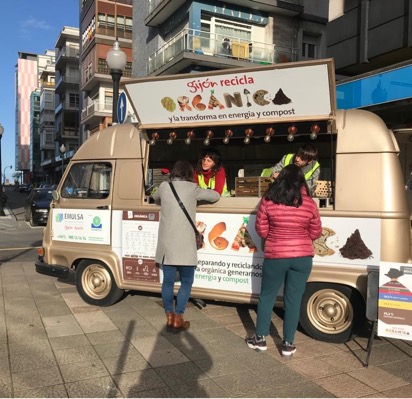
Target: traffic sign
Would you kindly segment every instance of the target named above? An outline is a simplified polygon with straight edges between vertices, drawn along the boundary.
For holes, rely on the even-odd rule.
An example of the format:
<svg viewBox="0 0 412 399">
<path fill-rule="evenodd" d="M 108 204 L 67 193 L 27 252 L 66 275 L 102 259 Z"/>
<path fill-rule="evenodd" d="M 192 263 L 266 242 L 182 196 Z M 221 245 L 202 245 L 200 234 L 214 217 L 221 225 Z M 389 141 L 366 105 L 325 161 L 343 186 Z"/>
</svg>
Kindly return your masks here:
<svg viewBox="0 0 412 399">
<path fill-rule="evenodd" d="M 121 92 L 123 93 L 120 93 L 117 104 L 117 113 L 118 123 L 123 124 L 125 121 L 127 113 L 127 101 L 125 92 Z"/>
</svg>

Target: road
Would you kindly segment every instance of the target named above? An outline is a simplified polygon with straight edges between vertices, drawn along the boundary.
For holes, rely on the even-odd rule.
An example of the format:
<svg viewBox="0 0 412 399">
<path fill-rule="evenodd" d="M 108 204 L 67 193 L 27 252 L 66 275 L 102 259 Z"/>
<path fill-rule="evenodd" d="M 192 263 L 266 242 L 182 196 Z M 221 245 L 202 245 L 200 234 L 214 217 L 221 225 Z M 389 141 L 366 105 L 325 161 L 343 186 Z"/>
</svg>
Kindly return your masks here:
<svg viewBox="0 0 412 399">
<path fill-rule="evenodd" d="M 38 258 L 36 248 L 41 246 L 43 234 L 44 226 L 31 227 L 28 223 L 24 221 L 24 206 L 27 193 L 22 193 L 15 191 L 13 187 L 5 187 L 5 192 L 8 197 L 8 202 L 5 211 L 6 216 L 0 216 L 0 264 L 11 261 L 22 262 L 34 261 Z"/>
</svg>

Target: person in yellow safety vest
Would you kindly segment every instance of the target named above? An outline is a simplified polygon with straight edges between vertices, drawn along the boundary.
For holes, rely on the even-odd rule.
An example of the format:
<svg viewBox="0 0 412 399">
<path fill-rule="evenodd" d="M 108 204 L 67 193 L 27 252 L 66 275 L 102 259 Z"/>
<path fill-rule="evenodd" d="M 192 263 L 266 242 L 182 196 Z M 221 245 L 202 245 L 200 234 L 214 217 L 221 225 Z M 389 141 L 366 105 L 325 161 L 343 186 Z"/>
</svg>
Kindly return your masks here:
<svg viewBox="0 0 412 399">
<path fill-rule="evenodd" d="M 262 175 L 270 176 L 276 178 L 281 170 L 287 165 L 294 163 L 302 169 L 311 194 L 313 197 L 316 187 L 316 183 L 319 177 L 320 171 L 320 165 L 317 160 L 318 156 L 318 150 L 312 144 L 307 144 L 299 148 L 300 149 L 295 154 L 291 153 L 284 155 L 280 161 L 276 165 L 271 168 L 265 169 L 262 173 Z"/>
<path fill-rule="evenodd" d="M 198 162 L 195 173 L 195 182 L 202 188 L 208 188 L 217 191 L 222 196 L 231 196 L 227 188 L 226 179 L 226 174 L 225 170 L 221 165 L 221 157 L 219 151 L 213 148 L 205 148 L 202 152 L 201 158 Z"/>
</svg>

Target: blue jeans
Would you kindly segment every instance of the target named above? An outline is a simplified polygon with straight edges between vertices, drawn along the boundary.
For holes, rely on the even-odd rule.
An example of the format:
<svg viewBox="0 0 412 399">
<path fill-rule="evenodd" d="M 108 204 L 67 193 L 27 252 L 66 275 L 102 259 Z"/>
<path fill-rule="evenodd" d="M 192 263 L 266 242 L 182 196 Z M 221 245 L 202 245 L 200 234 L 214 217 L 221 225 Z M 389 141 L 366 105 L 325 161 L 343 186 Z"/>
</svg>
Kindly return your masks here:
<svg viewBox="0 0 412 399">
<path fill-rule="evenodd" d="M 270 327 L 272 311 L 276 300 L 277 294 L 283 282 L 284 284 L 284 310 L 283 333 L 284 340 L 288 342 L 293 343 L 298 324 L 302 297 L 306 287 L 306 283 L 311 272 L 313 260 L 312 257 L 299 257 L 299 258 L 265 259 L 263 265 L 261 291 L 258 304 L 256 334 L 266 336 L 270 335 Z"/>
<path fill-rule="evenodd" d="M 171 312 L 175 311 L 176 314 L 183 314 L 190 296 L 191 290 L 193 283 L 196 266 L 184 266 L 162 265 L 163 273 L 162 298 L 165 312 Z M 181 284 L 176 297 L 176 306 L 174 309 L 174 288 L 176 271 L 178 271 L 180 276 Z"/>
</svg>

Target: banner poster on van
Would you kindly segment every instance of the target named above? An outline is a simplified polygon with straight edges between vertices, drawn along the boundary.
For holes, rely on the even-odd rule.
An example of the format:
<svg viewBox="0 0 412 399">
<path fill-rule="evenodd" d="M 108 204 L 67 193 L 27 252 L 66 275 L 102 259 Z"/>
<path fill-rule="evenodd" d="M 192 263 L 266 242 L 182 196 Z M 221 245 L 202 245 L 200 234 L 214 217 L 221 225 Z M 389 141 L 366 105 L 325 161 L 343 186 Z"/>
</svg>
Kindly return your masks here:
<svg viewBox="0 0 412 399">
<path fill-rule="evenodd" d="M 121 238 L 122 246 L 121 246 L 123 270 L 123 275 L 126 280 L 134 280 L 152 282 L 160 282 L 159 268 L 155 264 L 155 255 L 157 243 L 159 212 L 145 212 L 123 211 L 122 216 L 122 231 Z"/>
<path fill-rule="evenodd" d="M 92 209 L 88 210 L 70 209 L 61 210 L 55 209 L 52 212 L 52 222 L 53 240 L 71 242 L 92 244 L 109 245 L 111 228 L 110 217 L 110 210 L 98 210 Z"/>
<path fill-rule="evenodd" d="M 395 338 L 405 340 L 412 340 L 412 265 L 399 263 L 387 262 L 381 262 L 379 271 L 378 322 L 378 336 L 382 336 L 390 338 Z"/>
<path fill-rule="evenodd" d="M 205 246 L 198 251 L 198 263 L 195 275 L 194 286 L 204 288 L 259 294 L 260 289 L 264 255 L 264 242 L 258 235 L 255 229 L 256 216 L 241 214 L 206 214 L 198 213 L 196 222 L 199 230 L 204 233 L 205 241 Z M 322 236 L 314 242 L 315 255 L 313 263 L 318 266 L 344 266 L 363 265 L 366 271 L 368 266 L 379 265 L 380 261 L 380 229 L 380 219 L 323 217 L 322 222 Z"/>
<path fill-rule="evenodd" d="M 381 223 L 380 219 L 374 218 L 351 218 L 329 217 L 322 217 L 322 236 L 313 242 L 315 253 L 314 264 L 329 266 L 340 265 L 379 266 L 380 262 L 381 236 L 380 237 Z"/>
<path fill-rule="evenodd" d="M 323 60 L 323 63 L 286 67 L 279 65 L 262 68 L 245 69 L 240 72 L 230 73 L 219 71 L 207 74 L 175 76 L 164 79 L 138 79 L 125 85 L 126 92 L 143 129 L 154 125 L 159 129 L 196 124 L 209 126 L 213 123 L 226 124 L 237 121 L 245 124 L 248 120 L 259 121 L 271 120 L 294 119 L 317 116 L 318 119 L 329 119 L 335 107 L 332 93 L 331 64 Z"/>
<path fill-rule="evenodd" d="M 255 230 L 256 215 L 247 214 L 198 213 L 196 217 L 196 226 L 204 236 L 204 247 L 198 250 L 198 262 L 193 286 L 207 289 L 259 294 L 260 290 L 264 255 L 264 242 Z M 335 267 L 359 265 L 364 266 L 366 271 L 368 266 L 380 264 L 380 220 L 376 219 L 356 218 L 322 217 L 322 237 L 314 242 L 315 255 L 314 266 Z M 163 278 L 162 271 L 155 267 L 155 258 L 160 212 L 113 211 L 112 249 L 123 259 L 123 271 L 125 279 L 162 282 Z"/>
</svg>

